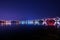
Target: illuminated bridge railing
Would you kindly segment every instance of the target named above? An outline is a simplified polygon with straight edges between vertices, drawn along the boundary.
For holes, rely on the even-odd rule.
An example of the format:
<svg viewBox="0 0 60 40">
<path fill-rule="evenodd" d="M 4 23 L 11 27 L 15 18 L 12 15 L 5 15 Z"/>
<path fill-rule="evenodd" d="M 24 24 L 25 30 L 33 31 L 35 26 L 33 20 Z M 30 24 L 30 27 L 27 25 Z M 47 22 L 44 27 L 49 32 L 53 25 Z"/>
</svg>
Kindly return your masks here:
<svg viewBox="0 0 60 40">
<path fill-rule="evenodd" d="M 48 19 L 44 19 L 32 20 L 27 20 L 23 21 L 15 20 L 0 20 L 0 26 L 4 26 L 13 25 L 37 25 L 50 26 L 58 26 L 59 28 L 60 24 L 60 18 L 46 18 Z"/>
</svg>

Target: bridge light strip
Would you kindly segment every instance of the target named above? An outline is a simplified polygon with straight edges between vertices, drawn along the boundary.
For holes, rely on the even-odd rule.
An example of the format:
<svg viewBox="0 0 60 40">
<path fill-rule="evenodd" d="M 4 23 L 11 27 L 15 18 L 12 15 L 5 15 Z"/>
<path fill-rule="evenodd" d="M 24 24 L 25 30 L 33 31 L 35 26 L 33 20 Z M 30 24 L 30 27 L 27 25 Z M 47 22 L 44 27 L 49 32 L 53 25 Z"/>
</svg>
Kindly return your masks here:
<svg viewBox="0 0 60 40">
<path fill-rule="evenodd" d="M 44 19 L 34 20 L 27 20 L 23 21 L 15 20 L 11 21 L 13 20 L 0 20 L 0 26 L 3 25 L 1 26 L 7 25 L 5 26 L 10 25 L 38 25 L 51 26 L 57 26 L 55 25 L 60 26 L 60 18 L 56 19 L 58 18 L 46 18 L 48 19 Z"/>
</svg>

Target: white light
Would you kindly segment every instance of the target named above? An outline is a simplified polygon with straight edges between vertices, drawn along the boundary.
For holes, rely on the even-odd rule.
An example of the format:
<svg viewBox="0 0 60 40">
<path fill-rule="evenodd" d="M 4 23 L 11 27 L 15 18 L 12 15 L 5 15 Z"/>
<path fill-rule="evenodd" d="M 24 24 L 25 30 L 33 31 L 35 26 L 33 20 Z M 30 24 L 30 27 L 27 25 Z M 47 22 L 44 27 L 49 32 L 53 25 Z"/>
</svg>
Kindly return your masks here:
<svg viewBox="0 0 60 40">
<path fill-rule="evenodd" d="M 56 24 L 57 22 L 57 28 L 59 28 L 60 26 L 60 20 L 57 20 Z"/>
<path fill-rule="evenodd" d="M 35 20 L 35 25 L 39 25 L 39 24 L 38 20 Z"/>
<path fill-rule="evenodd" d="M 11 25 L 11 21 L 6 21 L 5 25 L 6 24 L 7 25 Z"/>
<path fill-rule="evenodd" d="M 58 25 L 60 25 L 60 19 L 58 19 L 57 22 Z"/>
</svg>

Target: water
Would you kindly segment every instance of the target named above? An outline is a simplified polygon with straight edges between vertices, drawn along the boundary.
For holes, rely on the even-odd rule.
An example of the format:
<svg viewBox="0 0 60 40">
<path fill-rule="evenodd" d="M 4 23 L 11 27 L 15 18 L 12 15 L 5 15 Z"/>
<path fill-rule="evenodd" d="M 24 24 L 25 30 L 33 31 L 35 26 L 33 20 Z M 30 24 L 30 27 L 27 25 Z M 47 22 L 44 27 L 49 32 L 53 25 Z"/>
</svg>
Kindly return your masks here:
<svg viewBox="0 0 60 40">
<path fill-rule="evenodd" d="M 16 40 L 21 39 L 40 39 L 38 40 L 43 39 L 47 39 L 47 40 L 52 38 L 53 39 L 59 39 L 59 34 L 58 36 L 59 32 L 57 32 L 57 29 L 53 27 L 47 26 L 40 26 L 34 25 L 36 26 L 32 25 L 12 25 L 10 26 L 0 26 L 0 38 L 3 39 L 9 39 L 7 40 L 12 39 L 18 39 Z"/>
</svg>

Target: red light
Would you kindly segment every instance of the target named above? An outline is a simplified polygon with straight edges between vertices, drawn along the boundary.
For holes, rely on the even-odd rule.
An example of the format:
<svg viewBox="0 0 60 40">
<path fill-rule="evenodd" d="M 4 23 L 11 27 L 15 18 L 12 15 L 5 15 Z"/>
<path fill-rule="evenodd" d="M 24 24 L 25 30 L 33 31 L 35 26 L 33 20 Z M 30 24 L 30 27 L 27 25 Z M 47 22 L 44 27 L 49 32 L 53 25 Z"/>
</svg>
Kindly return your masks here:
<svg viewBox="0 0 60 40">
<path fill-rule="evenodd" d="M 54 26 L 55 20 L 51 19 L 47 19 L 46 22 L 48 26 Z"/>
</svg>

